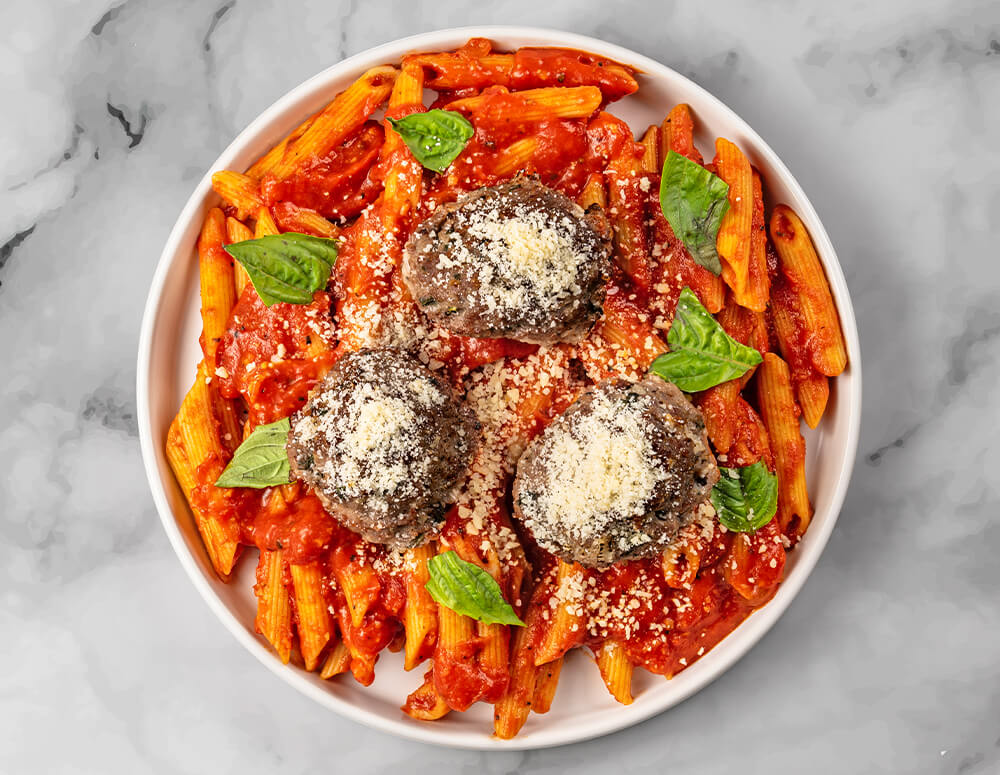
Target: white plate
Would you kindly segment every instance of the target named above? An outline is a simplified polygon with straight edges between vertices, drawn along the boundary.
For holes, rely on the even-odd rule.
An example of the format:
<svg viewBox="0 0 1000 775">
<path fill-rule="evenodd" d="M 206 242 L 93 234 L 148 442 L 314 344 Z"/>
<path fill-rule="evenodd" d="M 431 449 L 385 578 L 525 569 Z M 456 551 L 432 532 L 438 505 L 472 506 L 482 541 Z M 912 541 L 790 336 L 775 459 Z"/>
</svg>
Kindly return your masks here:
<svg viewBox="0 0 1000 775">
<path fill-rule="evenodd" d="M 801 588 L 828 540 L 844 498 L 855 457 L 861 409 L 860 349 L 849 291 L 830 240 L 802 189 L 776 155 L 745 122 L 717 99 L 680 74 L 651 59 L 602 41 L 560 31 L 515 27 L 469 27 L 425 33 L 373 48 L 327 69 L 286 94 L 249 125 L 218 158 L 195 189 L 172 230 L 157 267 L 145 309 L 138 354 L 137 397 L 142 453 L 154 500 L 168 536 L 189 577 L 218 618 L 245 647 L 286 682 L 319 703 L 361 723 L 424 742 L 478 749 L 528 749 L 579 741 L 622 729 L 663 711 L 695 693 L 731 666 L 768 631 Z M 397 62 L 407 52 L 452 50 L 473 36 L 488 37 L 502 50 L 537 44 L 582 49 L 632 65 L 641 71 L 639 92 L 613 105 L 613 112 L 627 120 L 637 133 L 652 123 L 659 123 L 672 106 L 684 101 L 694 109 L 697 143 L 710 158 L 715 137 L 723 136 L 735 142 L 762 173 L 768 206 L 783 202 L 791 206 L 806 223 L 824 265 L 840 313 L 851 365 L 834 383 L 827 412 L 818 432 L 807 432 L 807 477 L 816 515 L 803 541 L 790 554 L 786 577 L 775 598 L 695 664 L 670 681 L 636 670 L 634 704 L 621 707 L 608 695 L 593 664 L 581 653 L 573 653 L 568 660 L 550 713 L 532 716 L 512 742 L 492 738 L 492 707 L 482 704 L 432 723 L 414 721 L 398 710 L 406 695 L 421 683 L 423 669 L 405 673 L 398 655 L 382 654 L 373 686 L 363 688 L 347 675 L 329 682 L 292 665 L 282 665 L 254 629 L 253 558 L 243 559 L 231 584 L 223 584 L 214 574 L 184 499 L 164 456 L 165 434 L 195 373 L 200 354 L 197 341 L 200 330 L 196 240 L 205 211 L 219 201 L 211 189 L 210 172 L 222 169 L 243 170 L 307 116 L 319 108 L 371 66 Z"/>
</svg>

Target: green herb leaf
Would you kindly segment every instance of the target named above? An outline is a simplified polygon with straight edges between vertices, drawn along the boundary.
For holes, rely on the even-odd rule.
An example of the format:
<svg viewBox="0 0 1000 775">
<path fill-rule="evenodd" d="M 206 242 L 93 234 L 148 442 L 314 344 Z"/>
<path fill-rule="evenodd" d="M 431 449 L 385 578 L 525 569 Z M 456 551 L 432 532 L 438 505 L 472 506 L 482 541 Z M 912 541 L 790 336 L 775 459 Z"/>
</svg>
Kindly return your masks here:
<svg viewBox="0 0 1000 775">
<path fill-rule="evenodd" d="M 690 288 L 686 287 L 681 292 L 668 337 L 670 351 L 658 357 L 651 365 L 650 371 L 673 383 L 683 391 L 690 393 L 700 391 L 739 377 L 752 367 L 763 362 L 759 351 L 740 343 L 728 335 L 704 307 Z"/>
<path fill-rule="evenodd" d="M 259 488 L 289 483 L 290 479 L 290 466 L 285 444 L 290 430 L 290 422 L 288 417 L 272 423 L 255 427 L 251 434 L 237 449 L 233 458 L 215 484 L 219 487 L 238 487 Z"/>
<path fill-rule="evenodd" d="M 524 626 L 524 622 L 517 616 L 512 608 L 503 598 L 498 584 L 489 574 L 477 565 L 464 561 L 453 551 L 448 551 L 431 558 L 428 562 L 429 579 L 425 587 L 435 601 L 459 613 L 483 622 Z"/>
<path fill-rule="evenodd" d="M 337 257 L 337 241 L 294 232 L 289 232 L 235 243 L 225 246 L 225 250 L 242 264 L 262 301 L 269 307 L 278 301 L 305 305 L 312 302 L 314 292 L 325 287 Z"/>
<path fill-rule="evenodd" d="M 437 172 L 443 172 L 463 150 L 474 133 L 473 125 L 458 112 L 436 109 L 421 113 L 414 113 L 400 119 L 389 119 L 390 123 L 419 162 L 425 167 Z"/>
<path fill-rule="evenodd" d="M 720 478 L 711 491 L 711 500 L 720 521 L 727 529 L 739 532 L 752 532 L 762 527 L 772 520 L 777 510 L 778 482 L 777 476 L 769 471 L 764 463 L 760 461 L 750 466 L 739 468 L 720 468 Z"/>
<path fill-rule="evenodd" d="M 729 208 L 727 183 L 700 165 L 671 150 L 664 161 L 661 178 L 660 199 L 662 212 L 677 237 L 681 240 L 696 263 L 717 275 L 721 274 L 722 268 L 716 245 L 717 236 L 723 217 Z"/>
</svg>

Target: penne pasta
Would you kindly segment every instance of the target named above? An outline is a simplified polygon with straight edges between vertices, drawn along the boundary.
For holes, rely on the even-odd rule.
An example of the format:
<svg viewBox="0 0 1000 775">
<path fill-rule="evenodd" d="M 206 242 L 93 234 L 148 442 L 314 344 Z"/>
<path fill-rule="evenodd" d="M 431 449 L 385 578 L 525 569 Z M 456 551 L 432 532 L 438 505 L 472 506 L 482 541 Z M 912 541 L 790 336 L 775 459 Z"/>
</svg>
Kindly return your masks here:
<svg viewBox="0 0 1000 775">
<path fill-rule="evenodd" d="M 603 177 L 600 173 L 595 173 L 590 175 L 578 200 L 579 205 L 585 209 L 593 205 L 597 205 L 604 209 L 607 204 L 606 194 Z"/>
<path fill-rule="evenodd" d="M 334 239 L 338 237 L 339 231 L 329 220 L 314 210 L 298 206 L 290 202 L 279 202 L 270 210 L 281 232 L 296 232 L 309 234 L 319 237 Z"/>
<path fill-rule="evenodd" d="M 748 285 L 754 203 L 752 170 L 749 162 L 736 145 L 723 138 L 716 140 L 716 156 L 714 161 L 718 176 L 729 185 L 728 198 L 730 207 L 722 219 L 717 238 L 717 249 L 722 262 L 722 278 L 732 291 L 738 303 L 749 308 L 763 310 L 766 306 L 766 297 L 763 306 L 759 306 L 761 301 L 750 294 Z"/>
<path fill-rule="evenodd" d="M 225 331 L 229 315 L 236 301 L 234 278 L 234 260 L 224 249 L 226 232 L 225 217 L 220 209 L 212 208 L 206 217 L 198 242 L 202 325 L 202 349 L 209 364 L 214 364 L 217 347 Z"/>
<path fill-rule="evenodd" d="M 240 221 L 229 216 L 226 220 L 226 228 L 227 232 L 226 243 L 231 244 L 253 239 L 253 232 L 244 224 Z M 250 283 L 249 277 L 242 265 L 237 262 L 234 266 L 234 275 L 236 298 L 240 297 L 246 285 Z"/>
<path fill-rule="evenodd" d="M 543 714 L 550 710 L 558 684 L 560 675 L 565 659 L 561 657 L 537 667 L 534 690 L 531 703 L 531 710 L 536 713 Z"/>
<path fill-rule="evenodd" d="M 285 565 L 283 561 L 282 551 L 261 551 L 257 571 L 257 582 L 254 589 L 258 602 L 255 624 L 257 631 L 269 641 L 283 663 L 288 663 L 291 655 L 292 641 L 292 616 L 291 603 L 285 577 Z"/>
<path fill-rule="evenodd" d="M 470 696 L 460 684 L 460 676 L 473 669 L 476 651 L 471 645 L 475 643 L 476 631 L 476 622 L 472 619 L 456 612 L 446 606 L 438 604 L 438 636 L 434 654 L 434 675 L 436 689 L 452 709 L 464 711 L 479 697 L 479 691 Z"/>
<path fill-rule="evenodd" d="M 547 625 L 535 651 L 535 665 L 540 666 L 562 657 L 572 648 L 581 645 L 586 634 L 586 618 L 584 602 L 586 575 L 581 565 L 566 563 L 560 560 L 557 564 L 557 569 L 552 597 L 543 602 L 551 608 Z"/>
<path fill-rule="evenodd" d="M 661 164 L 671 150 L 699 164 L 703 164 L 703 157 L 694 145 L 693 132 L 694 127 L 690 107 L 682 103 L 675 106 L 664 120 L 661 126 Z"/>
<path fill-rule="evenodd" d="M 758 397 L 762 419 L 772 443 L 779 488 L 777 518 L 783 534 L 793 539 L 799 537 L 807 528 L 812 514 L 807 492 L 805 474 L 805 444 L 799 429 L 798 409 L 795 404 L 788 365 L 776 354 L 766 353 L 757 374 Z"/>
<path fill-rule="evenodd" d="M 641 141 L 644 149 L 644 151 L 640 166 L 641 171 L 645 173 L 659 173 L 661 169 L 660 147 L 662 141 L 660 127 L 653 125 L 648 128 Z"/>
<path fill-rule="evenodd" d="M 501 739 L 512 739 L 527 721 L 535 691 L 537 672 L 535 665 L 531 637 L 527 627 L 515 628 L 512 640 L 512 667 L 509 685 L 503 697 L 496 702 L 494 710 L 494 734 Z"/>
<path fill-rule="evenodd" d="M 212 174 L 212 186 L 227 205 L 235 209 L 235 217 L 242 221 L 253 215 L 263 203 L 258 182 L 251 176 L 228 170 L 223 170 Z"/>
<path fill-rule="evenodd" d="M 770 293 L 770 279 L 768 271 L 766 249 L 767 237 L 764 214 L 764 207 L 761 178 L 757 171 L 753 169 L 753 204 L 747 277 L 746 296 L 742 306 L 761 313 L 767 309 Z"/>
<path fill-rule="evenodd" d="M 252 167 L 249 173 L 252 177 L 260 177 L 269 172 L 279 178 L 286 177 L 313 158 L 321 158 L 349 138 L 389 96 L 398 73 L 396 68 L 389 66 L 380 66 L 371 69 L 339 95 L 315 117 L 301 135 L 289 141 L 279 158 L 271 159 L 266 168 Z"/>
<path fill-rule="evenodd" d="M 321 563 L 314 562 L 308 565 L 290 565 L 290 572 L 295 598 L 299 647 L 307 670 L 314 670 L 321 654 L 332 636 L 332 623 L 323 591 L 324 584 Z"/>
<path fill-rule="evenodd" d="M 262 206 L 256 211 L 256 220 L 254 234 L 254 238 L 260 238 L 266 236 L 280 234 L 279 229 L 268 207 Z"/>
<path fill-rule="evenodd" d="M 846 367 L 847 355 L 836 309 L 825 274 L 808 233 L 798 216 L 786 205 L 777 205 L 772 214 L 770 224 L 771 237 L 780 260 L 780 270 L 789 280 L 798 300 L 805 326 L 808 332 L 813 365 L 821 373 L 830 377 L 839 375 Z"/>
<path fill-rule="evenodd" d="M 429 577 L 427 562 L 436 552 L 433 543 L 406 551 L 405 565 L 406 602 L 404 611 L 405 645 L 405 656 L 404 669 L 411 670 L 432 654 L 437 633 L 437 605 L 425 588 Z"/>
<path fill-rule="evenodd" d="M 595 658 L 602 678 L 610 694 L 620 703 L 627 705 L 632 703 L 633 699 L 631 691 L 633 671 L 633 665 L 626 655 L 624 647 L 616 641 L 606 641 L 595 650 Z"/>
<path fill-rule="evenodd" d="M 798 299 L 783 276 L 773 290 L 771 301 L 771 311 L 774 328 L 782 357 L 789 365 L 797 399 L 805 422 L 810 428 L 815 428 L 823 416 L 829 396 L 829 379 L 814 367 L 806 339 L 806 327 L 803 321 Z"/>
<path fill-rule="evenodd" d="M 339 550 L 335 553 L 334 568 L 334 574 L 338 584 L 344 595 L 352 624 L 356 628 L 361 627 L 367 612 L 378 598 L 381 587 L 377 575 L 371 565 L 356 561 L 343 562 Z"/>
<path fill-rule="evenodd" d="M 199 367 L 195 382 L 183 401 L 177 416 L 168 430 L 166 456 L 188 501 L 201 537 L 216 573 L 224 579 L 228 578 L 240 553 L 239 528 L 235 521 L 215 513 L 203 499 L 194 497 L 195 492 L 202 486 L 199 474 L 206 466 L 221 474 L 224 460 L 228 459 L 228 452 L 220 436 L 220 425 L 214 409 L 207 370 L 203 362 Z"/>
<path fill-rule="evenodd" d="M 536 122 L 549 119 L 588 118 L 601 106 L 602 92 L 596 87 L 592 86 L 540 88 L 510 93 L 491 92 L 451 101 L 446 109 L 474 114 L 483 110 L 504 111 L 516 116 L 519 122 Z"/>
<path fill-rule="evenodd" d="M 428 670 L 420 687 L 410 694 L 401 709 L 413 718 L 426 721 L 438 720 L 449 713 L 451 709 L 436 689 L 432 670 Z"/>
<path fill-rule="evenodd" d="M 312 125 L 319 113 L 317 112 L 298 125 L 293 131 L 252 165 L 246 174 L 254 180 L 258 180 L 266 174 L 270 173 L 285 155 L 289 144 L 295 142 Z"/>
<path fill-rule="evenodd" d="M 324 662 L 320 675 L 321 678 L 328 679 L 348 671 L 350 667 L 351 659 L 350 653 L 343 640 L 338 640 L 330 650 Z"/>
<path fill-rule="evenodd" d="M 615 260 L 632 281 L 638 301 L 643 302 L 647 298 L 651 284 L 651 270 L 649 237 L 645 225 L 645 196 L 642 189 L 644 184 L 648 189 L 648 179 L 641 176 L 641 159 L 631 156 L 631 148 L 627 148 L 620 157 L 613 159 L 606 174 L 607 183 L 608 211 L 614 232 Z"/>
<path fill-rule="evenodd" d="M 498 175 L 508 176 L 526 168 L 531 162 L 538 147 L 538 139 L 534 136 L 528 136 L 507 146 L 497 154 L 494 167 Z"/>
</svg>

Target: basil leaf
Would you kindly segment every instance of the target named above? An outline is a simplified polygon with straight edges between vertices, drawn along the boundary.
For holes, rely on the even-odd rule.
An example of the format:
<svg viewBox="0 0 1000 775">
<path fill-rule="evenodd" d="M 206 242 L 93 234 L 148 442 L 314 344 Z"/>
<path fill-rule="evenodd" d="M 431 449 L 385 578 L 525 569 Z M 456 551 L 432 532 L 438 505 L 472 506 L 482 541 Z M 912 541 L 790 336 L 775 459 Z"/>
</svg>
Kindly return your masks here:
<svg viewBox="0 0 1000 775">
<path fill-rule="evenodd" d="M 720 522 L 729 530 L 740 532 L 752 532 L 762 527 L 772 520 L 777 510 L 778 478 L 768 470 L 763 462 L 759 461 L 751 466 L 739 468 L 720 468 L 720 478 L 711 491 L 711 500 Z"/>
<path fill-rule="evenodd" d="M 242 264 L 262 301 L 269 307 L 278 301 L 305 305 L 312 302 L 314 292 L 325 287 L 337 257 L 337 241 L 294 232 L 289 232 L 235 243 L 225 246 L 225 250 Z"/>
<path fill-rule="evenodd" d="M 670 351 L 658 357 L 651 365 L 650 371 L 673 383 L 683 391 L 690 393 L 704 390 L 741 376 L 749 369 L 763 361 L 759 351 L 740 343 L 728 335 L 703 306 L 690 288 L 685 287 L 680 295 L 672 324 L 667 337 Z"/>
<path fill-rule="evenodd" d="M 290 482 L 290 466 L 285 444 L 290 430 L 290 420 L 285 418 L 273 423 L 257 426 L 236 451 L 234 456 L 215 484 L 218 487 L 234 487 L 263 488 Z"/>
<path fill-rule="evenodd" d="M 492 576 L 477 565 L 464 561 L 452 550 L 432 557 L 428 562 L 429 579 L 425 587 L 435 601 L 459 613 L 483 622 L 524 626 L 524 622 L 517 616 L 511 606 L 503 599 L 499 586 Z"/>
<path fill-rule="evenodd" d="M 700 165 L 671 149 L 664 161 L 661 178 L 660 195 L 661 209 L 675 235 L 681 240 L 696 263 L 717 275 L 721 274 L 722 268 L 716 245 L 717 236 L 723 217 L 729 208 L 728 193 L 729 187 L 727 183 Z"/>
<path fill-rule="evenodd" d="M 463 150 L 474 133 L 473 125 L 458 112 L 437 109 L 421 113 L 414 113 L 400 119 L 387 119 L 419 162 L 425 167 L 437 172 L 443 172 Z"/>
</svg>

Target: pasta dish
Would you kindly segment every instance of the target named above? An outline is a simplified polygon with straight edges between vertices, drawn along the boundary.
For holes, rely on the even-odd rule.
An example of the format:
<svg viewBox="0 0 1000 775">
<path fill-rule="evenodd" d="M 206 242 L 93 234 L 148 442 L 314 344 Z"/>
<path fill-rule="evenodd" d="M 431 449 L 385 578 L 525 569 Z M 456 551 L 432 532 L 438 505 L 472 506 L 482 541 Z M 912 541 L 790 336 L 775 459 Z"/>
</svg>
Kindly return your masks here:
<svg viewBox="0 0 1000 775">
<path fill-rule="evenodd" d="M 476 37 L 454 52 L 415 53 L 367 72 L 245 170 L 220 170 L 212 176 L 219 204 L 207 211 L 198 241 L 202 329 L 198 372 L 168 432 L 166 453 L 217 575 L 227 581 L 238 562 L 256 561 L 257 630 L 281 660 L 332 679 L 371 683 L 382 650 L 403 651 L 405 670 L 419 671 L 401 709 L 415 719 L 434 720 L 482 701 L 494 706 L 494 734 L 507 740 L 553 703 L 564 659 L 573 648 L 587 651 L 612 697 L 628 705 L 636 666 L 669 679 L 695 662 L 774 596 L 788 555 L 807 530 L 811 518 L 801 421 L 815 429 L 848 358 L 831 292 L 808 231 L 791 207 L 765 200 L 761 176 L 737 144 L 718 137 L 709 158 L 694 143 L 696 116 L 686 104 L 664 105 L 664 120 L 637 135 L 611 108 L 640 87 L 641 75 L 623 64 L 570 49 L 524 48 L 507 53 Z"/>
</svg>

